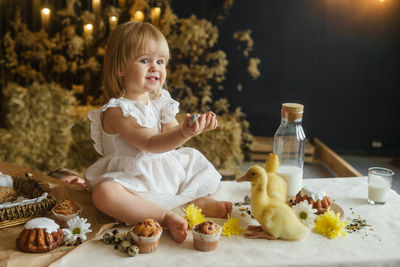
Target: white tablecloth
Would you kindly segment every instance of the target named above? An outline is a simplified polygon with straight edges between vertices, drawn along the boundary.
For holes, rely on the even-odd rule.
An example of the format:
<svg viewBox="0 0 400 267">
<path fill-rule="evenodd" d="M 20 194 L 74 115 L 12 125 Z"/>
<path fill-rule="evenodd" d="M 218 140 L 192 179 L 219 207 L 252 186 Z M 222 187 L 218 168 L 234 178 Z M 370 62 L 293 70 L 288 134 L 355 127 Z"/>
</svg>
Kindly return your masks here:
<svg viewBox="0 0 400 267">
<path fill-rule="evenodd" d="M 372 226 L 350 234 L 344 237 L 331 240 L 314 232 L 304 240 L 295 242 L 291 241 L 252 239 L 247 239 L 242 236 L 226 237 L 222 236 L 216 250 L 211 252 L 201 252 L 194 249 L 191 232 L 189 231 L 187 240 L 182 244 L 177 244 L 170 236 L 167 230 L 163 232 L 157 252 L 149 254 L 140 254 L 135 257 L 130 257 L 109 245 L 104 244 L 98 240 L 92 240 L 81 245 L 50 266 L 195 266 L 364 266 L 400 266 L 400 196 L 391 189 L 387 204 L 380 206 L 374 206 L 367 203 L 367 177 L 355 178 L 305 179 L 303 184 L 316 186 L 325 189 L 326 193 L 345 211 L 345 221 L 348 217 L 355 218 L 358 214 Z M 222 182 L 216 194 L 217 199 L 235 202 L 242 202 L 245 195 L 250 195 L 250 183 Z M 241 224 L 245 227 L 249 224 L 256 224 L 256 222 L 248 216 L 242 217 L 240 211 L 235 206 L 232 217 L 241 218 Z"/>
</svg>

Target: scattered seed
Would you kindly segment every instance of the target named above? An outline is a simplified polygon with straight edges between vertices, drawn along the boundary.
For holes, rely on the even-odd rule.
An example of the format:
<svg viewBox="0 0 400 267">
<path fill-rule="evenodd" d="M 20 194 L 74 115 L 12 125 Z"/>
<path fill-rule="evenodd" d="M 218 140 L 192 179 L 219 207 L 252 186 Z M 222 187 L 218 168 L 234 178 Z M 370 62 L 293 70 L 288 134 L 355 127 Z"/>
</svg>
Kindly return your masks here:
<svg viewBox="0 0 400 267">
<path fill-rule="evenodd" d="M 372 226 L 368 224 L 367 225 L 366 219 L 362 219 L 360 215 L 356 215 L 356 218 L 349 218 L 347 219 L 351 222 L 345 227 L 348 233 L 352 233 L 357 232 L 365 228 L 370 227 Z M 373 227 L 368 230 L 373 231 Z M 352 215 L 355 215 L 354 211 L 353 213 L 352 211 Z M 350 209 L 352 209 L 351 207 Z"/>
</svg>

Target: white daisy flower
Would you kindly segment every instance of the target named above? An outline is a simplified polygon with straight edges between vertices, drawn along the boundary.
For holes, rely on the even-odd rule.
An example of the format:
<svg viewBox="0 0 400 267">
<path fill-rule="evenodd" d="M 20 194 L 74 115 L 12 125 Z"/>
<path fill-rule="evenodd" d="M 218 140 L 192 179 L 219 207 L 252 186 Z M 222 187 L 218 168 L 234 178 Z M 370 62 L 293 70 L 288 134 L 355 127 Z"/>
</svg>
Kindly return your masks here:
<svg viewBox="0 0 400 267">
<path fill-rule="evenodd" d="M 300 220 L 302 223 L 309 227 L 313 227 L 314 221 L 316 217 L 316 214 L 317 210 L 312 208 L 312 205 L 308 204 L 307 200 L 305 200 L 293 206 L 292 207 L 296 215 Z"/>
<path fill-rule="evenodd" d="M 68 220 L 67 223 L 68 228 L 66 228 L 62 229 L 64 233 L 64 240 L 69 241 L 76 241 L 78 237 L 83 241 L 87 239 L 86 234 L 92 232 L 89 228 L 91 225 L 90 223 L 86 223 L 87 219 L 77 216 L 73 218 Z"/>
</svg>

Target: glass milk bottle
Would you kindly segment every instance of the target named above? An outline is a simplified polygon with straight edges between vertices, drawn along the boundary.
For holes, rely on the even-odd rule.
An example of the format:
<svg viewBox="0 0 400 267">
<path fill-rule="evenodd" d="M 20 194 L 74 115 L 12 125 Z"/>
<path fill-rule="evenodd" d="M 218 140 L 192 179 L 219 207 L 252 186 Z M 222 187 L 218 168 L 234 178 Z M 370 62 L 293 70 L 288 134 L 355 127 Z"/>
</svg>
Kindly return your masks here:
<svg viewBox="0 0 400 267">
<path fill-rule="evenodd" d="M 274 152 L 279 156 L 280 166 L 277 173 L 285 179 L 288 185 L 287 190 L 288 197 L 294 196 L 301 190 L 303 183 L 303 168 L 305 151 L 306 139 L 302 126 L 303 105 L 295 103 L 283 103 L 281 113 L 281 123 L 274 137 Z"/>
</svg>

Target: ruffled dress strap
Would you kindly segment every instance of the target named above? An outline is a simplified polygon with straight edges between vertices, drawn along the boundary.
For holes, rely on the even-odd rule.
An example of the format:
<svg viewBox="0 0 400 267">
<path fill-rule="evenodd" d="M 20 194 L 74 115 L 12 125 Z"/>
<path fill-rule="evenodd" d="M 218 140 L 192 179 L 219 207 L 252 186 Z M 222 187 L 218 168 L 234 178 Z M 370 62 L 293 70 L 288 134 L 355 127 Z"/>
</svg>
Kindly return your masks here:
<svg viewBox="0 0 400 267">
<path fill-rule="evenodd" d="M 160 120 L 163 124 L 171 122 L 176 116 L 176 115 L 179 111 L 179 102 L 178 102 L 171 98 L 171 97 L 168 91 L 164 89 L 162 89 L 160 98 L 156 100 L 157 106 L 159 107 L 160 111 Z"/>
<path fill-rule="evenodd" d="M 91 123 L 90 125 L 91 137 L 94 142 L 93 146 L 98 153 L 103 156 L 104 151 L 103 150 L 103 140 L 102 136 L 103 132 L 102 133 L 101 114 L 102 113 L 101 109 L 96 109 L 89 112 L 88 117 Z"/>
<path fill-rule="evenodd" d="M 112 107 L 120 107 L 123 113 L 123 116 L 126 117 L 131 116 L 136 119 L 137 122 L 140 126 L 149 128 L 153 128 L 153 126 L 151 122 L 147 117 L 146 119 L 146 106 L 139 103 L 138 102 L 121 97 L 122 98 L 111 98 L 108 103 L 101 108 L 102 113 L 103 112 L 109 108 Z"/>
</svg>

